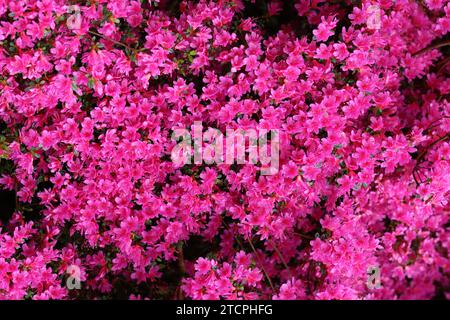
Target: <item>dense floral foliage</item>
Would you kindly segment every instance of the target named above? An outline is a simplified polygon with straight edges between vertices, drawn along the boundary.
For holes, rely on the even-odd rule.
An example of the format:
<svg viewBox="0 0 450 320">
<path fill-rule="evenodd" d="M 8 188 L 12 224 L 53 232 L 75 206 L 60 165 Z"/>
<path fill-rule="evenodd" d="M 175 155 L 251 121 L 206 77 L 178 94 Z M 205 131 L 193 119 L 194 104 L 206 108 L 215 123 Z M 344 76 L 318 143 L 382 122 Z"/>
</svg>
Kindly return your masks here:
<svg viewBox="0 0 450 320">
<path fill-rule="evenodd" d="M 140 1 L 126 0 L 0 0 L 0 186 L 15 196 L 13 214 L 8 215 L 0 202 L 0 299 L 91 299 L 95 298 L 172 299 L 425 299 L 445 297 L 449 290 L 449 209 L 450 173 L 448 47 L 450 4 L 445 0 L 314 1 L 306 0 Z M 187 165 L 176 166 L 169 155 L 176 142 L 170 136 L 176 128 L 188 128 L 196 121 L 217 129 L 265 127 L 280 132 L 280 166 L 277 175 L 261 175 L 259 166 L 250 164 Z M 68 266 L 80 267 L 81 289 L 68 290 Z M 367 287 L 369 267 L 379 268 L 381 287 Z"/>
</svg>

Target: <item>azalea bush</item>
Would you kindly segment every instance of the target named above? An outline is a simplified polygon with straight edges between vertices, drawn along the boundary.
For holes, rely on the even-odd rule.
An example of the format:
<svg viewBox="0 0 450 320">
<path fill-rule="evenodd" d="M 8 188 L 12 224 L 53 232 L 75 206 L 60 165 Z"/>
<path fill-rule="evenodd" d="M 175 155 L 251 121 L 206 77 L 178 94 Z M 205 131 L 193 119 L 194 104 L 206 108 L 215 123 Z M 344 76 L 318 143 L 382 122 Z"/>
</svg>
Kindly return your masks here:
<svg viewBox="0 0 450 320">
<path fill-rule="evenodd" d="M 450 147 L 449 60 L 450 3 L 445 0 L 381 0 L 377 1 L 269 0 L 166 1 L 100 0 L 0 0 L 0 190 L 0 299 L 445 299 L 450 287 L 449 243 Z M 263 128 L 279 132 L 279 171 L 265 176 L 260 163 L 207 164 L 174 164 L 170 154 L 178 141 L 171 138 L 174 130 L 192 127 L 195 121 L 217 130 Z"/>
</svg>

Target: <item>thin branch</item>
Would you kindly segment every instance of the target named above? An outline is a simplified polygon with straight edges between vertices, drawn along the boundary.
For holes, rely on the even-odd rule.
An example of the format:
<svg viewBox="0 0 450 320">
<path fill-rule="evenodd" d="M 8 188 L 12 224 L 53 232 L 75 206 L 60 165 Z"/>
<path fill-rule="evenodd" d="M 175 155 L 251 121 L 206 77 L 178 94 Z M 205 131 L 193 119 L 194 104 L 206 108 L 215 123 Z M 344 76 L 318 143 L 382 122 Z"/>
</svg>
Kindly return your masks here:
<svg viewBox="0 0 450 320">
<path fill-rule="evenodd" d="M 450 137 L 450 134 L 447 134 L 443 136 L 436 140 L 426 147 L 426 148 L 418 157 L 416 161 L 416 163 L 420 163 L 419 162 L 425 155 L 429 150 L 430 148 L 441 141 L 444 141 Z M 417 164 L 416 165 L 417 167 Z"/>
<path fill-rule="evenodd" d="M 183 244 L 181 244 L 178 249 L 177 251 L 178 253 L 178 265 L 180 273 L 183 275 L 185 274 L 185 266 L 184 257 L 183 248 Z"/>
<path fill-rule="evenodd" d="M 433 142 L 424 149 L 419 155 L 416 160 L 416 163 L 413 169 L 413 170 L 412 174 L 417 186 L 418 185 L 423 182 L 420 176 L 419 167 L 421 163 L 421 161 L 425 156 L 432 146 L 442 141 L 444 141 L 450 138 L 450 134 L 446 134 Z M 419 180 L 420 181 L 417 180 L 416 175 L 416 173 Z"/>
<path fill-rule="evenodd" d="M 420 50 L 413 54 L 413 56 L 416 56 L 431 50 L 440 48 L 445 46 L 450 45 L 450 41 L 445 41 L 432 45 L 429 46 Z"/>
<path fill-rule="evenodd" d="M 261 261 L 257 252 L 252 242 L 250 236 L 247 240 L 251 247 L 255 255 L 257 260 L 261 267 L 267 279 L 272 290 L 272 292 L 275 292 L 275 290 L 272 282 L 264 266 Z"/>
<path fill-rule="evenodd" d="M 180 282 L 185 274 L 186 273 L 185 268 L 184 256 L 183 249 L 183 243 L 181 243 L 178 247 L 177 251 L 178 257 L 178 268 L 181 275 Z M 176 289 L 174 295 L 175 299 L 180 300 L 184 299 L 183 298 L 183 292 L 181 288 L 181 282 L 180 284 Z"/>
<path fill-rule="evenodd" d="M 445 67 L 447 66 L 450 61 L 450 56 L 448 57 L 447 57 L 443 60 L 437 65 L 437 74 L 439 74 L 444 71 Z"/>
<path fill-rule="evenodd" d="M 131 51 L 133 51 L 136 50 L 127 45 L 121 42 L 115 40 L 107 36 L 101 34 L 94 31 L 87 31 L 92 35 L 94 35 L 104 39 L 112 42 L 116 44 L 124 47 L 130 50 Z"/>
<path fill-rule="evenodd" d="M 311 236 L 301 233 L 297 232 L 293 232 L 293 233 L 302 237 L 306 239 L 312 240 L 316 239 L 312 236 Z"/>
<path fill-rule="evenodd" d="M 268 281 L 273 293 L 275 292 L 275 289 L 271 280 L 264 266 L 261 262 L 257 253 L 249 237 L 248 241 L 255 255 L 257 260 L 257 264 L 259 265 L 263 272 L 267 280 Z M 243 244 L 241 242 L 236 235 L 235 236 L 233 232 L 233 235 L 238 244 L 244 252 L 245 252 Z M 229 225 L 224 221 L 223 222 L 230 231 L 231 231 L 231 229 Z"/>
<path fill-rule="evenodd" d="M 293 277 L 289 267 L 286 262 L 284 258 L 276 245 L 273 241 L 269 240 L 269 241 L 273 247 L 279 257 L 281 261 L 288 273 L 291 280 Z"/>
</svg>

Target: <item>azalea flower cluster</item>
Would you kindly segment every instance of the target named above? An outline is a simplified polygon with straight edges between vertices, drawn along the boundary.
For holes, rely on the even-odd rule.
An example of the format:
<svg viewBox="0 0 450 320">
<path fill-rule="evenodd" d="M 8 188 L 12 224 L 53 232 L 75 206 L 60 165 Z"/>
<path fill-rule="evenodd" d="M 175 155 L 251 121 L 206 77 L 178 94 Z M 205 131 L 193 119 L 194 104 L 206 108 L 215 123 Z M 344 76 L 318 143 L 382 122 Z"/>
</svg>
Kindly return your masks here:
<svg viewBox="0 0 450 320">
<path fill-rule="evenodd" d="M 377 1 L 269 0 L 165 1 L 109 0 L 81 1 L 55 0 L 0 0 L 0 187 L 16 196 L 12 216 L 3 215 L 0 227 L 0 299 L 87 299 L 110 298 L 156 299 L 426 299 L 444 297 L 449 290 L 449 264 L 450 118 L 447 34 L 450 30 L 450 3 L 445 0 L 381 0 Z M 169 156 L 177 142 L 170 138 L 173 130 L 190 128 L 196 120 L 224 132 L 229 128 L 278 130 L 280 141 L 279 173 L 261 176 L 261 164 L 174 164 Z M 70 266 L 77 266 L 80 289 L 67 287 Z M 378 287 L 368 286 L 368 268 L 378 269 Z"/>
</svg>

